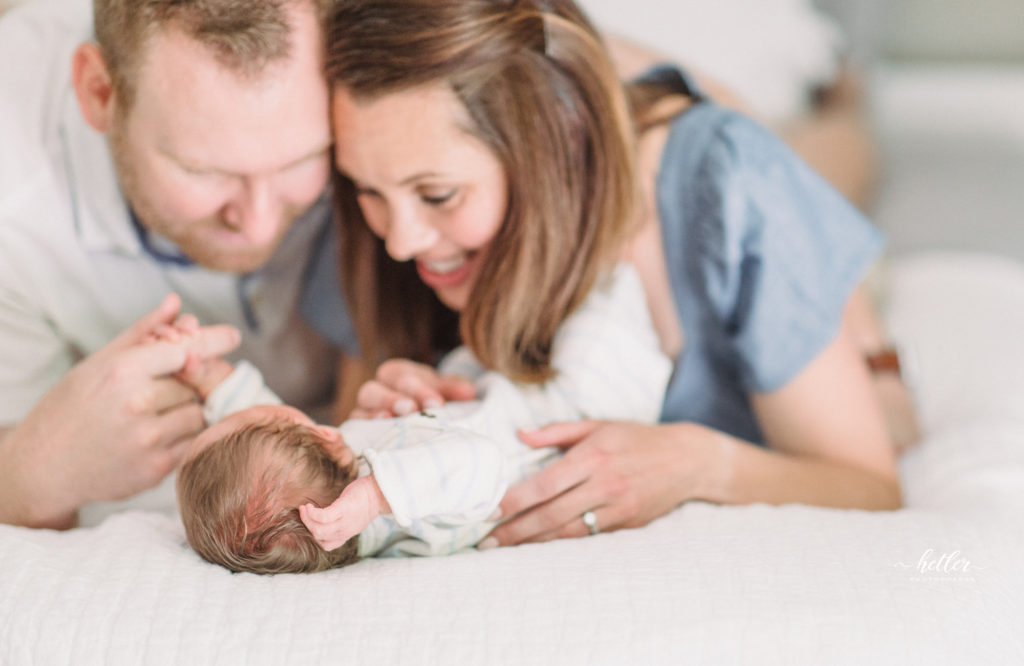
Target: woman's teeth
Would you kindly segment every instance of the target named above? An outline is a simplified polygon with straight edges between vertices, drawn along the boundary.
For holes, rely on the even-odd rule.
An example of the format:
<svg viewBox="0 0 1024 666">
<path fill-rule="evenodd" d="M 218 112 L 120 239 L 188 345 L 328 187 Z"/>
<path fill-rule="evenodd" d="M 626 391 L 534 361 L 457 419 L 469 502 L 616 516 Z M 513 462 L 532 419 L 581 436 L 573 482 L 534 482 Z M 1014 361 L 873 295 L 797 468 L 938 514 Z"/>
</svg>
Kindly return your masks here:
<svg viewBox="0 0 1024 666">
<path fill-rule="evenodd" d="M 438 274 L 443 274 L 450 273 L 460 268 L 468 260 L 464 255 L 456 258 L 441 261 L 427 262 L 423 263 L 429 271 Z"/>
</svg>

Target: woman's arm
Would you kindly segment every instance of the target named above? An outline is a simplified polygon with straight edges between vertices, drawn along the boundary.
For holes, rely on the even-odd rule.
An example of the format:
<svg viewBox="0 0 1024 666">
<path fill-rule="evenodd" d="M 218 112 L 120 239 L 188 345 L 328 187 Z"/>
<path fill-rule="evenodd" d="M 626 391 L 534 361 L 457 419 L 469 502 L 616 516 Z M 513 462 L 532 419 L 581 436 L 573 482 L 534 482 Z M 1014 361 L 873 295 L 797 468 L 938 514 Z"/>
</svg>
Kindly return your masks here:
<svg viewBox="0 0 1024 666">
<path fill-rule="evenodd" d="M 559 424 L 522 436 L 530 446 L 560 446 L 568 449 L 564 458 L 508 492 L 500 506 L 503 516 L 516 516 L 493 531 L 491 545 L 510 545 L 525 542 L 584 536 L 590 532 L 579 517 L 586 511 L 594 511 L 601 531 L 644 525 L 688 500 L 703 500 L 722 504 L 797 503 L 831 507 L 889 511 L 902 505 L 894 452 L 877 398 L 854 338 L 851 310 L 848 306 L 841 333 L 805 370 L 778 391 L 752 398 L 770 449 L 765 449 L 698 424 L 680 423 L 657 426 L 604 422 Z"/>
<path fill-rule="evenodd" d="M 872 380 L 855 339 L 852 307 L 848 307 L 841 333 L 802 373 L 776 392 L 752 397 L 752 402 L 770 450 L 758 448 L 731 438 L 704 445 L 721 449 L 709 457 L 723 467 L 711 477 L 718 480 L 703 499 L 730 504 L 798 502 L 822 506 L 870 509 L 897 509 L 901 502 L 894 448 Z"/>
</svg>

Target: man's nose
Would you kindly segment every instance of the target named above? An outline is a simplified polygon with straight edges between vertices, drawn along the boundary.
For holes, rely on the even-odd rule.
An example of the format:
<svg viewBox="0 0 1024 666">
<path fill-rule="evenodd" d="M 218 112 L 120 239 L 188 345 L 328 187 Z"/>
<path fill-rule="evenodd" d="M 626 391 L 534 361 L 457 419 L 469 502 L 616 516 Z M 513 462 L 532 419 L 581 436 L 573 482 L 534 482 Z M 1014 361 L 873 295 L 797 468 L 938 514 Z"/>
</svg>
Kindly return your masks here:
<svg viewBox="0 0 1024 666">
<path fill-rule="evenodd" d="M 278 233 L 280 225 L 283 224 L 283 207 L 275 195 L 273 185 L 265 178 L 248 178 L 241 183 L 238 192 L 225 208 L 223 217 L 227 224 L 243 233 L 249 241 L 255 244 L 261 244 L 271 241 Z"/>
<path fill-rule="evenodd" d="M 385 242 L 385 246 L 389 255 L 397 261 L 405 261 L 411 259 L 427 250 L 437 243 L 440 235 L 436 228 L 430 224 L 414 211 L 410 210 L 400 211 L 391 212 Z"/>
</svg>

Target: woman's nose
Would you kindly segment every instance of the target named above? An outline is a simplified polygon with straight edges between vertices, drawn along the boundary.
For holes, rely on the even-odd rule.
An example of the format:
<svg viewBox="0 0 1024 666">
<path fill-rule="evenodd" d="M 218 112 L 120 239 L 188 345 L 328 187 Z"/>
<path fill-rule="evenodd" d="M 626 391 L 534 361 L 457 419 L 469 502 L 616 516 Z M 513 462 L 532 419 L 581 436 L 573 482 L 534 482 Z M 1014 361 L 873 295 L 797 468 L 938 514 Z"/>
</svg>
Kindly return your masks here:
<svg viewBox="0 0 1024 666">
<path fill-rule="evenodd" d="M 439 233 L 436 228 L 414 212 L 410 211 L 393 211 L 385 240 L 385 246 L 389 255 L 397 261 L 405 261 L 411 259 L 427 250 L 437 243 L 439 239 Z"/>
</svg>

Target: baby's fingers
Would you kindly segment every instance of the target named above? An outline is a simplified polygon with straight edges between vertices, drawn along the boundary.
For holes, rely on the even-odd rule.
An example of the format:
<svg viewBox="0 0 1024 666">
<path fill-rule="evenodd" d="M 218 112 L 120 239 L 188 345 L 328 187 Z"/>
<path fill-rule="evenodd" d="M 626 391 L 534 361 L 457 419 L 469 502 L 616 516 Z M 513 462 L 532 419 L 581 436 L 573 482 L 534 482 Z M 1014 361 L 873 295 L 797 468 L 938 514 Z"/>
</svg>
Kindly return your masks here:
<svg viewBox="0 0 1024 666">
<path fill-rule="evenodd" d="M 189 336 L 197 334 L 201 328 L 198 320 L 193 314 L 182 314 L 174 323 L 174 327 L 184 335 Z"/>
<path fill-rule="evenodd" d="M 319 514 L 321 519 L 326 509 L 320 509 L 311 504 L 307 504 L 299 507 L 300 518 L 321 547 L 328 551 L 333 550 L 341 546 L 352 536 L 341 522 L 334 521 L 326 522 L 314 516 L 314 513 Z"/>
</svg>

